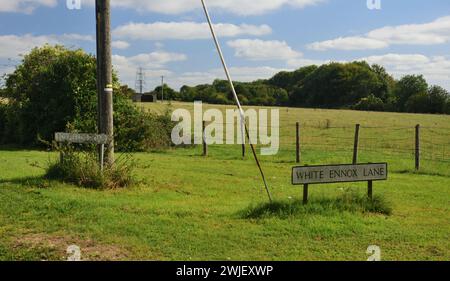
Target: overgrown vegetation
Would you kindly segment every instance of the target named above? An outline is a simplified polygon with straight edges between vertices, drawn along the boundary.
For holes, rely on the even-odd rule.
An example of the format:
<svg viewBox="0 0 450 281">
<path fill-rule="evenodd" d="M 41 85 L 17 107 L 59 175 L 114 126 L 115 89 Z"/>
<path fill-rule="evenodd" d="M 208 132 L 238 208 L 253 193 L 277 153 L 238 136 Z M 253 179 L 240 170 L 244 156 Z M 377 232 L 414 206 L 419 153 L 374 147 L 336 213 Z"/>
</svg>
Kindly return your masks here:
<svg viewBox="0 0 450 281">
<path fill-rule="evenodd" d="M 440 86 L 429 86 L 422 75 L 407 75 L 396 81 L 381 65 L 370 65 L 366 62 L 362 62 L 340 63 L 331 63 L 320 66 L 306 66 L 292 72 L 283 71 L 267 80 L 259 80 L 249 83 L 236 82 L 235 85 L 237 93 L 243 105 L 282 106 L 350 109 L 374 111 L 389 111 L 423 113 L 443 113 L 450 114 L 450 94 Z M 200 85 L 193 87 L 183 86 L 179 92 L 174 91 L 166 85 L 164 90 L 168 99 L 181 101 L 188 101 L 201 100 L 205 102 L 216 104 L 231 104 L 235 102 L 227 81 L 217 80 L 211 85 Z M 158 88 L 153 92 L 160 93 L 162 89 Z"/>
<path fill-rule="evenodd" d="M 131 160 L 131 156 L 123 154 L 118 158 L 112 166 L 105 166 L 102 171 L 99 162 L 96 149 L 93 147 L 88 151 L 78 150 L 71 145 L 62 145 L 55 147 L 63 156 L 61 160 L 50 162 L 46 170 L 45 178 L 53 180 L 61 180 L 68 183 L 72 183 L 83 187 L 101 189 L 110 189 L 127 187 L 133 183 L 132 173 L 134 168 Z"/>
<path fill-rule="evenodd" d="M 60 46 L 47 46 L 36 48 L 24 57 L 22 64 L 18 66 L 14 72 L 6 77 L 6 86 L 2 93 L 3 97 L 8 99 L 8 103 L 0 102 L 0 143 L 11 143 L 28 146 L 40 145 L 39 138 L 51 142 L 55 132 L 62 131 L 89 133 L 97 133 L 97 96 L 96 73 L 96 60 L 94 56 L 87 54 L 81 50 L 70 50 Z M 114 96 L 114 122 L 116 149 L 124 151 L 141 151 L 158 146 L 167 146 L 170 135 L 170 119 L 165 116 L 160 116 L 140 110 L 131 103 L 127 87 L 120 86 L 117 75 L 113 74 Z"/>
<path fill-rule="evenodd" d="M 375 196 L 371 199 L 364 195 L 361 195 L 351 190 L 347 190 L 336 198 L 319 198 L 313 199 L 306 205 L 303 204 L 302 200 L 278 201 L 270 203 L 262 203 L 257 205 L 253 205 L 242 211 L 241 210 L 240 216 L 248 219 L 257 219 L 275 217 L 284 219 L 311 214 L 326 215 L 335 215 L 340 212 L 352 212 L 371 213 L 389 215 L 392 213 L 392 208 L 383 196 Z"/>
</svg>

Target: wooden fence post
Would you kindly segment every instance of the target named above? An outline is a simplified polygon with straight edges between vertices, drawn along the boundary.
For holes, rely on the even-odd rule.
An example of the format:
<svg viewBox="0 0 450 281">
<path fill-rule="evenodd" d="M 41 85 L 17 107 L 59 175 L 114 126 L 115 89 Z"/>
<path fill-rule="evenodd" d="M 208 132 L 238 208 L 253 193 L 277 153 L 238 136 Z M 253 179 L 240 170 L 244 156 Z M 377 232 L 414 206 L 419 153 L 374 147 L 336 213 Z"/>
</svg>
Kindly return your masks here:
<svg viewBox="0 0 450 281">
<path fill-rule="evenodd" d="M 360 124 L 356 124 L 355 131 L 354 145 L 353 158 L 353 162 L 352 162 L 354 165 L 357 164 L 358 160 L 358 152 L 359 140 L 359 136 Z"/>
<path fill-rule="evenodd" d="M 300 159 L 301 154 L 300 147 L 300 125 L 298 121 L 296 124 L 296 163 L 300 163 Z"/>
<path fill-rule="evenodd" d="M 202 123 L 202 135 L 203 151 L 203 156 L 205 156 L 205 158 L 208 154 L 208 152 L 206 140 L 206 123 L 204 120 Z"/>
<path fill-rule="evenodd" d="M 309 185 L 308 184 L 304 184 L 303 189 L 303 203 L 305 206 L 308 202 L 308 189 Z"/>
<path fill-rule="evenodd" d="M 415 129 L 415 169 L 418 171 L 420 168 L 420 125 L 418 124 Z"/>
</svg>

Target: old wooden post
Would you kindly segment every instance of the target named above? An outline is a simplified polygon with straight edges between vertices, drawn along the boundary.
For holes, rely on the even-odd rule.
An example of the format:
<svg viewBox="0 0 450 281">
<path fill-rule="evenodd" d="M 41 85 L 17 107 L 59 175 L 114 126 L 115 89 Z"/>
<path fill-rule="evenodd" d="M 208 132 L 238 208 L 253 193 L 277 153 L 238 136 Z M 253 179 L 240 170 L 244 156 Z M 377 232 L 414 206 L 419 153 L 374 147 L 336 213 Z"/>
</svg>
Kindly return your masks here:
<svg viewBox="0 0 450 281">
<path fill-rule="evenodd" d="M 415 128 L 415 168 L 417 171 L 420 170 L 420 126 L 418 123 Z"/>
<path fill-rule="evenodd" d="M 305 206 L 308 202 L 308 189 L 309 185 L 308 184 L 304 184 L 303 189 L 303 203 Z"/>
<path fill-rule="evenodd" d="M 373 196 L 373 182 L 374 181 L 370 180 L 368 182 L 368 198 L 372 200 Z"/>
<path fill-rule="evenodd" d="M 114 154 L 113 109 L 113 96 L 112 73 L 112 58 L 111 41 L 110 18 L 111 11 L 110 8 L 110 0 L 96 0 L 97 41 L 97 65 L 99 68 L 97 73 L 98 75 L 98 82 L 99 116 L 99 133 L 108 135 L 108 142 L 106 145 L 106 149 L 105 160 L 108 165 L 112 165 L 114 162 Z"/>
<path fill-rule="evenodd" d="M 296 124 L 296 163 L 300 163 L 300 157 L 301 153 L 300 150 L 300 125 L 298 121 Z"/>
<path fill-rule="evenodd" d="M 355 131 L 354 146 L 353 155 L 353 159 L 352 163 L 355 164 L 357 164 L 358 160 L 358 152 L 359 140 L 359 136 L 360 124 L 356 124 Z"/>
<path fill-rule="evenodd" d="M 308 194 L 309 184 L 304 184 L 303 187 L 303 203 L 305 206 L 308 202 Z M 308 167 L 308 165 L 305 165 L 305 167 Z"/>
<path fill-rule="evenodd" d="M 207 148 L 206 135 L 206 123 L 204 120 L 202 123 L 203 141 L 203 156 L 207 156 L 208 154 Z"/>
</svg>

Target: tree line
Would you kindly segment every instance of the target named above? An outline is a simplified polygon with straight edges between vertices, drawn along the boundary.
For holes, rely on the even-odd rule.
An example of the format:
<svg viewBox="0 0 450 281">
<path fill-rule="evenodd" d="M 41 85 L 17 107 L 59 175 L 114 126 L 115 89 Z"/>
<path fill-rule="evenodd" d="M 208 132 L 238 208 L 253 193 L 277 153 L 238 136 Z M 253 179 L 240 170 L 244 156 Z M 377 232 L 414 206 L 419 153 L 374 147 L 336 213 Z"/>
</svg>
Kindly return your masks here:
<svg viewBox="0 0 450 281">
<path fill-rule="evenodd" d="M 428 84 L 423 75 L 407 75 L 398 80 L 388 73 L 385 68 L 377 64 L 371 65 L 364 61 L 347 63 L 331 63 L 320 66 L 315 65 L 303 67 L 291 72 L 285 71 L 279 72 L 271 78 L 247 83 L 235 82 L 236 91 L 242 105 L 281 106 L 359 110 L 445 114 L 450 114 L 450 95 L 448 91 L 439 86 Z M 178 92 L 164 84 L 165 99 L 190 102 L 197 100 L 214 104 L 234 104 L 234 99 L 228 82 L 224 80 L 216 80 L 211 84 L 204 84 L 192 87 L 184 85 Z M 153 91 L 158 95 L 161 91 L 161 85 Z"/>
</svg>

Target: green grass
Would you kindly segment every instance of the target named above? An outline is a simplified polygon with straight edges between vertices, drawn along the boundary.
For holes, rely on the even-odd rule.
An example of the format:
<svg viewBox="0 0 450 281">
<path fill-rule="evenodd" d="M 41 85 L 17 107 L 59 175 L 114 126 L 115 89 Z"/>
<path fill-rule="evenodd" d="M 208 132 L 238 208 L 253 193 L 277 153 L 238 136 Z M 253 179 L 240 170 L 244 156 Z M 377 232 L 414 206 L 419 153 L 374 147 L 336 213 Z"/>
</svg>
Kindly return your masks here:
<svg viewBox="0 0 450 281">
<path fill-rule="evenodd" d="M 379 126 L 413 127 L 417 122 L 426 127 L 438 127 L 442 135 L 434 135 L 434 142 L 444 143 L 449 141 L 450 117 L 444 116 L 293 109 L 281 109 L 281 134 L 283 143 L 279 156 L 260 157 L 276 204 L 269 205 L 256 166 L 249 155 L 242 161 L 239 146 L 210 146 L 208 157 L 201 157 L 201 146 L 133 154 L 136 166 L 135 176 L 139 183 L 129 188 L 105 191 L 79 188 L 73 185 L 43 179 L 47 162 L 58 158 L 56 154 L 40 151 L 5 149 L 0 151 L 0 260 L 51 260 L 66 259 L 66 247 L 75 243 L 81 247 L 83 257 L 89 259 L 158 260 L 367 260 L 366 250 L 369 245 L 380 245 L 383 260 L 450 260 L 450 164 L 444 161 L 423 160 L 421 173 L 413 172 L 414 161 L 409 154 L 395 154 L 381 147 L 380 152 L 363 149 L 360 154 L 360 162 L 388 161 L 390 173 L 388 181 L 374 183 L 375 202 L 366 202 L 366 183 L 311 185 L 309 193 L 310 205 L 301 205 L 302 188 L 290 185 L 291 167 L 296 165 L 291 143 L 293 139 L 292 127 L 297 119 L 312 125 L 330 119 L 337 128 L 360 122 L 364 126 L 374 126 L 376 119 Z M 351 149 L 343 151 L 319 145 L 304 146 L 302 157 L 305 164 L 348 163 L 352 158 Z M 362 130 L 363 137 L 384 139 L 403 137 L 402 133 L 381 128 Z M 345 137 L 352 134 L 351 130 L 306 128 L 303 135 L 325 132 L 326 136 Z M 177 106 L 190 107 L 185 104 L 173 104 Z"/>
<path fill-rule="evenodd" d="M 284 219 L 291 218 L 302 217 L 316 214 L 320 215 L 337 216 L 344 212 L 358 213 L 369 213 L 389 215 L 392 213 L 392 209 L 384 197 L 378 196 L 370 199 L 365 195 L 360 195 L 353 192 L 349 194 L 344 194 L 337 198 L 326 198 L 316 199 L 305 204 L 304 205 L 303 200 L 276 201 L 269 203 L 262 203 L 255 206 L 251 206 L 247 209 L 241 212 L 241 217 L 248 219 L 257 219 L 273 217 Z"/>
</svg>

